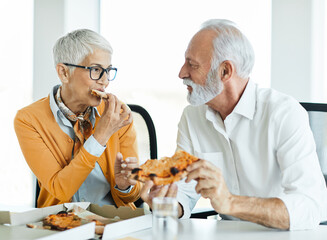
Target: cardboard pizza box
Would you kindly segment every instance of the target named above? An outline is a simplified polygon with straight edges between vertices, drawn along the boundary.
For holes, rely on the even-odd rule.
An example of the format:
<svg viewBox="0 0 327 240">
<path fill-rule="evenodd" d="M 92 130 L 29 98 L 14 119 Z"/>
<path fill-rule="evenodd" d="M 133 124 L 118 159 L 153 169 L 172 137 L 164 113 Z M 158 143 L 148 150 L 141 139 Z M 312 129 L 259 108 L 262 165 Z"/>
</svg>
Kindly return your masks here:
<svg viewBox="0 0 327 240">
<path fill-rule="evenodd" d="M 69 230 L 61 231 L 57 231 L 41 229 L 32 229 L 25 227 L 25 224 L 41 221 L 45 217 L 51 214 L 55 214 L 64 210 L 69 211 L 76 205 L 95 214 L 108 218 L 113 218 L 118 217 L 120 221 L 107 224 L 104 229 L 102 239 L 114 238 L 122 235 L 152 227 L 152 214 L 145 214 L 144 209 L 140 208 L 133 210 L 128 207 L 121 207 L 117 208 L 111 205 L 105 205 L 101 207 L 98 205 L 87 202 L 76 202 L 72 203 L 67 203 L 59 205 L 36 209 L 24 212 L 14 213 L 16 212 L 0 211 L 0 224 L 7 224 L 7 226 L 0 226 L 0 235 L 7 231 L 7 239 L 18 239 L 18 236 L 24 236 L 24 239 L 42 239 L 47 240 L 60 238 L 61 239 L 89 239 L 95 237 L 95 223 L 89 223 Z M 15 238 L 12 238 L 13 232 L 15 232 Z M 33 238 L 28 238 L 29 234 Z"/>
<path fill-rule="evenodd" d="M 4 225 L 0 225 L 0 236 L 6 239 L 37 239 L 41 240 L 62 239 L 89 239 L 94 237 L 95 227 L 95 223 L 87 223 L 75 228 L 63 231 L 59 231 L 42 229 L 34 229 L 26 227 L 26 224 L 38 222 L 44 220 L 42 219 L 51 214 L 55 214 L 61 211 L 70 210 L 63 204 L 59 204 L 61 205 L 57 205 L 43 208 L 39 208 L 23 212 L 0 211 L 0 224 L 6 224 Z M 80 203 L 74 203 L 77 205 Z"/>
<path fill-rule="evenodd" d="M 104 231 L 102 238 L 103 240 L 115 238 L 119 236 L 127 234 L 145 229 L 152 227 L 152 214 L 148 214 L 143 208 L 137 208 L 135 211 L 128 207 L 121 207 L 117 208 L 111 205 L 105 205 L 101 207 L 95 204 L 90 204 L 86 209 L 89 211 L 101 216 L 108 218 L 112 218 L 119 217 L 121 221 L 108 224 L 105 226 Z"/>
</svg>

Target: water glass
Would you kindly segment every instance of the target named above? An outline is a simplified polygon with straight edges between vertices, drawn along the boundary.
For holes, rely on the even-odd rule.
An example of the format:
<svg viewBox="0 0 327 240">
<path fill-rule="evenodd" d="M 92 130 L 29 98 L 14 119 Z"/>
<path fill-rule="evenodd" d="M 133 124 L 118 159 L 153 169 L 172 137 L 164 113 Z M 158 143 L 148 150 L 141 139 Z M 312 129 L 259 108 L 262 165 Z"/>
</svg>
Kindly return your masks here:
<svg viewBox="0 0 327 240">
<path fill-rule="evenodd" d="M 152 240 L 176 240 L 178 232 L 178 204 L 176 198 L 166 197 L 159 198 L 154 198 L 152 201 L 153 220 L 152 229 Z"/>
</svg>

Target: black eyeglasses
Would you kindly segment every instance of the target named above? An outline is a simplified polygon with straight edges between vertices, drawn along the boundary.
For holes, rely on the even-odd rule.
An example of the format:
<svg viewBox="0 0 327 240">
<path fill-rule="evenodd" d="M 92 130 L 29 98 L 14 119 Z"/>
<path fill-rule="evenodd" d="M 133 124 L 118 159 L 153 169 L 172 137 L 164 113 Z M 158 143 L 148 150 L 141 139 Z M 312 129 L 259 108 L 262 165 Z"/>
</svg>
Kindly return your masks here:
<svg viewBox="0 0 327 240">
<path fill-rule="evenodd" d="M 117 68 L 110 66 L 107 68 L 106 69 L 101 67 L 102 66 L 93 66 L 89 67 L 78 65 L 71 64 L 67 63 L 63 63 L 64 65 L 69 66 L 81 68 L 86 69 L 88 69 L 90 73 L 90 78 L 93 80 L 98 80 L 103 76 L 104 72 L 106 72 L 108 81 L 112 81 L 115 79 L 117 72 Z"/>
</svg>

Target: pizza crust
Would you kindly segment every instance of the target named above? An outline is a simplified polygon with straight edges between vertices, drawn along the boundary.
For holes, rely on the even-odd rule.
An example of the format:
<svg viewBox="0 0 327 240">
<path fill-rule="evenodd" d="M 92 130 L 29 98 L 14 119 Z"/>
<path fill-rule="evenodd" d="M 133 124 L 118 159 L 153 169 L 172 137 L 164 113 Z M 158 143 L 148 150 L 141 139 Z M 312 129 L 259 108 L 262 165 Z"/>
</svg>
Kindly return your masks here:
<svg viewBox="0 0 327 240">
<path fill-rule="evenodd" d="M 108 95 L 104 92 L 103 92 L 93 89 L 92 91 L 91 89 L 91 94 L 100 98 L 104 98 L 107 99 L 108 97 Z"/>
<path fill-rule="evenodd" d="M 178 181 L 187 176 L 187 172 L 185 168 L 194 162 L 199 160 L 198 158 L 184 151 L 179 150 L 171 157 L 165 157 L 158 160 L 156 159 L 152 159 L 148 160 L 142 165 L 138 168 L 133 169 L 130 178 L 136 180 L 143 182 L 150 180 L 154 182 L 155 185 L 165 185 L 173 183 Z"/>
</svg>

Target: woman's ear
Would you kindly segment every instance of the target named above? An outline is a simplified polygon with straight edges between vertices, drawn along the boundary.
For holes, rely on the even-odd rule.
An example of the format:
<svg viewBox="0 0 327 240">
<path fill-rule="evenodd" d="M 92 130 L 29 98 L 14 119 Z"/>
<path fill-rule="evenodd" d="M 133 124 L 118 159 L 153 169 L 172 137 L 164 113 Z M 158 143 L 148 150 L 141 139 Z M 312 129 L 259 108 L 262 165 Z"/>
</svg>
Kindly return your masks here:
<svg viewBox="0 0 327 240">
<path fill-rule="evenodd" d="M 228 61 L 225 61 L 220 65 L 219 70 L 220 77 L 223 82 L 226 81 L 228 81 L 233 76 L 234 70 L 235 72 L 234 66 L 232 62 L 227 60 Z"/>
<path fill-rule="evenodd" d="M 59 77 L 62 83 L 68 83 L 69 79 L 69 70 L 67 66 L 61 63 L 58 63 L 56 66 L 56 70 Z"/>
</svg>

